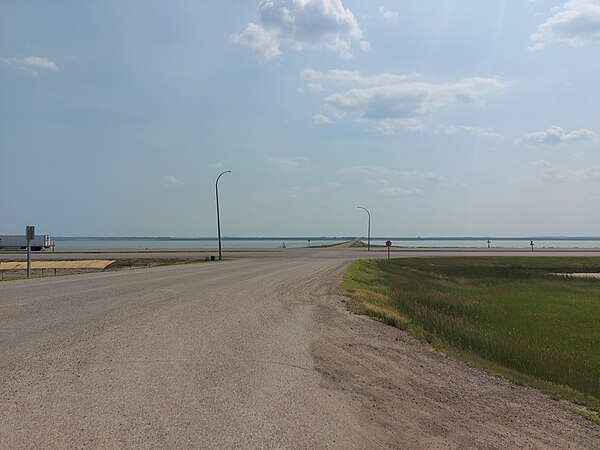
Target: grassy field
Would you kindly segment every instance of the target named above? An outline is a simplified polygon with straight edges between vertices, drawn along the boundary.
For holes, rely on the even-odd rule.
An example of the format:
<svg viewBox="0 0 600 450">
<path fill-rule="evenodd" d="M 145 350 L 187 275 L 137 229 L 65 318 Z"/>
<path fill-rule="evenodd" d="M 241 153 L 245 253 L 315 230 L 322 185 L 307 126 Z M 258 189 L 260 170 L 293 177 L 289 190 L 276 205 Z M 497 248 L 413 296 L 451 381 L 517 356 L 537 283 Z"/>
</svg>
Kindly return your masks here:
<svg viewBox="0 0 600 450">
<path fill-rule="evenodd" d="M 368 315 L 403 329 L 472 364 L 522 383 L 534 385 L 558 397 L 563 397 L 592 408 L 592 420 L 597 421 L 600 408 L 600 280 L 557 277 L 551 273 L 600 272 L 600 258 L 433 258 L 357 261 L 345 275 L 344 286 L 350 298 L 348 305 L 351 311 Z"/>
</svg>

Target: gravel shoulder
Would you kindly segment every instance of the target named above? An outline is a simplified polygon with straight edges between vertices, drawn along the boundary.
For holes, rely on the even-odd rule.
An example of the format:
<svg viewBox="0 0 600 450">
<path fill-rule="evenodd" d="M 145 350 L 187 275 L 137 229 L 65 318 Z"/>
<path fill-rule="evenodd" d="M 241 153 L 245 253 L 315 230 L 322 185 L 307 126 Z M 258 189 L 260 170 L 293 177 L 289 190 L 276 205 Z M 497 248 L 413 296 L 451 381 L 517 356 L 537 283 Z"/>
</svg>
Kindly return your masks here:
<svg viewBox="0 0 600 450">
<path fill-rule="evenodd" d="M 516 448 L 600 448 L 600 427 L 563 409 L 558 402 L 535 389 L 516 385 L 507 380 L 492 376 L 445 356 L 400 330 L 384 325 L 369 318 L 348 313 L 343 304 L 344 298 L 337 295 L 334 288 L 329 295 L 331 300 L 323 306 L 326 325 L 312 347 L 316 364 L 323 377 L 322 385 L 328 389 L 343 394 L 350 406 L 359 412 L 362 424 L 370 424 L 370 435 L 375 436 L 381 448 L 488 448 L 495 449 Z M 333 278 L 342 277 L 339 272 Z"/>
<path fill-rule="evenodd" d="M 348 263 L 323 251 L 318 258 L 284 257 L 165 267 L 7 282 L 0 285 L 0 448 L 80 448 L 85 447 L 168 448 L 369 448 L 462 447 L 497 448 L 516 447 L 600 448 L 600 427 L 569 413 L 542 393 L 492 377 L 430 350 L 400 331 L 346 311 L 338 286 Z"/>
</svg>

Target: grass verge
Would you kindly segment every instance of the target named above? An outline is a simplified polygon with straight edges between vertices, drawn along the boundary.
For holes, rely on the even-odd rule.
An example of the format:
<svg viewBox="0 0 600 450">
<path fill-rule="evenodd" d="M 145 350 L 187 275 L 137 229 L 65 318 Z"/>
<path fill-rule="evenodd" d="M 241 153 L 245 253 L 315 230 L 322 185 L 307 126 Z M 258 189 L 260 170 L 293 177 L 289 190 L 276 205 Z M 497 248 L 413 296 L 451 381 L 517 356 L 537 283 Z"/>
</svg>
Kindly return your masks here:
<svg viewBox="0 0 600 450">
<path fill-rule="evenodd" d="M 469 364 L 514 381 L 541 389 L 555 398 L 568 400 L 582 406 L 575 408 L 580 414 L 600 424 L 600 280 L 557 277 L 551 273 L 600 272 L 600 258 L 487 258 L 427 258 L 356 261 L 345 274 L 343 287 L 349 297 L 348 306 L 350 311 L 366 315 L 402 329 Z"/>
<path fill-rule="evenodd" d="M 118 259 L 104 270 L 115 270 L 125 268 L 141 268 L 163 266 L 172 265 L 193 264 L 202 262 L 203 264 L 206 259 L 197 259 L 161 258 L 129 258 L 125 259 Z"/>
</svg>

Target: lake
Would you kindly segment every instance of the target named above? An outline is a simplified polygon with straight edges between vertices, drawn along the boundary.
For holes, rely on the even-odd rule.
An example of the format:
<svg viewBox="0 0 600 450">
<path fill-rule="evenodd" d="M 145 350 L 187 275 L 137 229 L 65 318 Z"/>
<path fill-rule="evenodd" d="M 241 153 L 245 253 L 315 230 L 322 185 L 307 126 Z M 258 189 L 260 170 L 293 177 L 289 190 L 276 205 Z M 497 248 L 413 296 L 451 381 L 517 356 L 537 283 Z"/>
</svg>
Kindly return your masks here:
<svg viewBox="0 0 600 450">
<path fill-rule="evenodd" d="M 121 249 L 207 249 L 218 248 L 218 238 L 136 237 L 55 237 L 56 249 L 60 250 Z M 336 244 L 356 239 L 362 239 L 366 244 L 367 238 L 341 237 L 268 237 L 264 238 L 252 237 L 239 238 L 231 237 L 222 238 L 222 248 L 280 248 L 284 245 L 288 248 L 309 247 L 309 240 L 311 246 Z M 487 248 L 487 238 L 423 238 L 395 237 L 390 239 L 395 247 L 420 248 L 446 247 L 471 248 Z M 547 238 L 545 239 L 533 239 L 535 248 L 600 248 L 600 238 Z M 529 248 L 531 238 L 490 238 L 490 247 L 495 248 Z M 387 238 L 371 238 L 371 245 L 385 245 Z"/>
</svg>

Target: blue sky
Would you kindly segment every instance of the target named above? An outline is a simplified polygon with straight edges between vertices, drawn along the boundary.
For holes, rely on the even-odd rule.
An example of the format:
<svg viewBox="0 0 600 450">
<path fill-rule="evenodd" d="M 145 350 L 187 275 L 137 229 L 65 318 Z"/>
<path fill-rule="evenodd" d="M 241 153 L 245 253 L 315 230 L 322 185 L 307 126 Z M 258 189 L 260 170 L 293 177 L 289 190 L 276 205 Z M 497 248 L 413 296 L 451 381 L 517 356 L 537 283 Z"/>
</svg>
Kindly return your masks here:
<svg viewBox="0 0 600 450">
<path fill-rule="evenodd" d="M 600 0 L 538 1 L 423 0 L 413 1 L 274 0 L 202 2 L 190 1 L 0 2 L 0 233 L 20 233 L 26 224 L 35 224 L 39 233 L 88 236 L 127 235 L 211 236 L 216 234 L 214 182 L 221 170 L 233 170 L 222 177 L 219 185 L 223 234 L 232 236 L 363 235 L 367 219 L 357 204 L 371 210 L 373 236 L 550 235 L 600 235 Z"/>
</svg>

